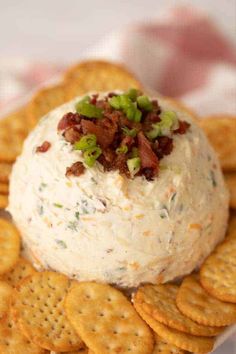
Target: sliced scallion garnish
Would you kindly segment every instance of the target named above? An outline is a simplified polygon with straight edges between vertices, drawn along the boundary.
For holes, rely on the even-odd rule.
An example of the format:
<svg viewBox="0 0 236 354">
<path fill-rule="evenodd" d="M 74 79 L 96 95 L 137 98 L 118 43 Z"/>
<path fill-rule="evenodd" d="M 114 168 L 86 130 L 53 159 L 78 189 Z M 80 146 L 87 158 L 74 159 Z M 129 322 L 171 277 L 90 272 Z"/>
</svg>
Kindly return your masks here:
<svg viewBox="0 0 236 354">
<path fill-rule="evenodd" d="M 88 149 L 96 146 L 97 142 L 97 140 L 96 135 L 92 134 L 88 134 L 84 136 L 78 141 L 74 144 L 74 148 L 75 150 L 79 150 L 84 151 Z"/>
<path fill-rule="evenodd" d="M 131 129 L 127 128 L 128 127 L 123 127 L 122 129 L 125 134 L 125 135 L 129 136 L 134 137 L 137 135 L 137 130 L 135 128 Z"/>
<path fill-rule="evenodd" d="M 116 153 L 119 154 L 126 154 L 128 151 L 128 147 L 125 145 L 124 145 L 120 146 L 120 147 L 116 149 Z"/>
<path fill-rule="evenodd" d="M 96 146 L 94 147 L 92 147 L 84 151 L 84 156 L 83 154 L 85 164 L 89 167 L 93 167 L 94 164 L 99 156 L 101 155 L 102 151 L 100 147 Z"/>
<path fill-rule="evenodd" d="M 78 113 L 85 116 L 85 117 L 92 118 L 102 118 L 103 112 L 103 110 L 90 103 L 89 102 L 89 96 L 85 96 L 82 100 L 77 103 L 75 107 L 76 107 L 77 114 Z"/>
<path fill-rule="evenodd" d="M 127 164 L 131 177 L 135 177 L 133 176 L 138 173 L 140 169 L 141 165 L 141 159 L 139 157 L 135 157 L 127 160 Z"/>
<path fill-rule="evenodd" d="M 137 103 L 140 108 L 146 111 L 152 111 L 153 107 L 152 103 L 148 97 L 149 96 L 144 95 L 137 97 Z"/>
</svg>

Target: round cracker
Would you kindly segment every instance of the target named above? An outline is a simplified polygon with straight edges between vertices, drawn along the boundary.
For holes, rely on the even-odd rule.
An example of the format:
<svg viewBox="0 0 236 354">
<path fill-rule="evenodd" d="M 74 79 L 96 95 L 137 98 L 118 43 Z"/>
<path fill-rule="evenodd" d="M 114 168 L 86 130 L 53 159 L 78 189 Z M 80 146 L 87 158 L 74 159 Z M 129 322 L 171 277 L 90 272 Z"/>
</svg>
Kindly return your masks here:
<svg viewBox="0 0 236 354">
<path fill-rule="evenodd" d="M 236 120 L 235 116 L 225 115 L 216 115 L 214 116 L 206 117 L 201 120 L 201 126 L 205 132 L 214 148 L 218 154 L 221 164 L 222 168 L 226 171 L 236 171 L 236 156 L 235 152 L 236 148 Z"/>
<path fill-rule="evenodd" d="M 5 273 L 9 271 L 13 268 L 17 261 L 19 256 L 20 248 L 20 236 L 17 230 L 12 224 L 7 221 L 3 219 L 0 219 L 0 261 L 1 259 L 0 266 L 0 275 Z"/>
<path fill-rule="evenodd" d="M 141 305 L 146 313 L 147 313 L 158 321 L 170 327 L 178 330 L 187 333 L 198 336 L 215 336 L 222 330 L 216 327 L 203 326 L 196 323 L 187 317 L 182 314 L 179 310 L 176 305 L 176 298 L 178 290 L 178 286 L 170 284 L 166 284 L 164 285 L 145 285 L 139 288 L 137 292 L 134 296 L 134 304 L 137 303 Z"/>
<path fill-rule="evenodd" d="M 154 350 L 152 354 L 183 354 L 186 352 L 162 338 L 155 333 L 155 343 Z"/>
<path fill-rule="evenodd" d="M 182 283 L 179 289 L 177 294 L 176 303 L 180 311 L 186 316 L 190 318 L 200 324 L 207 326 L 224 326 L 232 324 L 236 321 L 236 305 L 227 303 L 220 301 L 209 295 L 205 290 L 200 284 L 198 280 L 196 275 L 192 275 L 185 278 Z"/>
<path fill-rule="evenodd" d="M 175 329 L 169 327 L 163 324 L 156 320 L 151 316 L 144 311 L 143 306 L 138 303 L 133 304 L 139 314 L 152 329 L 155 333 L 168 342 L 184 350 L 191 352 L 197 353 L 201 353 L 201 354 L 210 352 L 213 348 L 214 344 L 214 339 L 209 337 L 204 337 L 196 336 L 179 331 Z"/>
<path fill-rule="evenodd" d="M 13 269 L 9 272 L 3 275 L 2 280 L 6 281 L 9 284 L 14 287 L 21 281 L 25 278 L 29 276 L 34 274 L 36 271 L 33 267 L 30 262 L 23 258 L 19 258 Z"/>
<path fill-rule="evenodd" d="M 39 346 L 31 342 L 20 332 L 15 323 L 12 312 L 8 310 L 7 316 L 0 320 L 0 353 L 3 354 L 46 354 L 46 351 Z"/>
<path fill-rule="evenodd" d="M 66 96 L 68 100 L 72 99 L 77 96 L 93 91 L 94 92 L 103 92 L 120 89 L 121 90 L 127 90 L 131 88 L 136 88 L 141 89 L 142 87 L 141 83 L 136 79 L 136 77 L 123 66 L 119 64 L 100 60 L 92 60 L 90 61 L 86 61 L 78 64 L 69 69 L 65 74 Z"/>
<path fill-rule="evenodd" d="M 65 95 L 65 87 L 63 84 L 60 84 L 56 85 L 44 88 L 37 92 L 31 100 L 28 106 L 28 115 L 31 126 L 34 127 L 43 116 L 50 112 L 50 111 L 66 102 Z"/>
<path fill-rule="evenodd" d="M 226 241 L 221 244 L 215 250 L 206 260 L 200 270 L 200 280 L 201 284 L 212 296 L 217 298 L 220 300 L 228 302 L 236 303 L 236 238 L 232 237 L 226 239 Z"/>
<path fill-rule="evenodd" d="M 9 196 L 5 195 L 0 194 L 0 209 L 6 209 L 8 205 L 8 197 Z"/>
<path fill-rule="evenodd" d="M 4 161 L 9 163 L 15 161 L 17 157 L 21 152 L 24 140 L 28 134 L 29 130 L 29 125 L 27 119 L 27 110 L 25 106 L 23 108 L 11 113 L 6 117 L 0 120 L 0 161 Z"/>
<path fill-rule="evenodd" d="M 14 300 L 14 308 L 15 314 L 19 328 L 29 340 L 42 347 L 49 350 L 60 351 L 69 351 L 76 350 L 82 347 L 83 343 L 66 317 L 63 305 L 65 297 L 70 287 L 71 282 L 66 276 L 54 272 L 47 271 L 38 273 L 37 272 L 23 280 L 16 288 L 16 297 Z"/>
<path fill-rule="evenodd" d="M 12 293 L 12 288 L 10 285 L 3 281 L 0 281 L 0 320 L 7 314 L 9 309 L 10 303 L 10 297 Z"/>
<path fill-rule="evenodd" d="M 89 282 L 75 283 L 67 295 L 65 303 L 66 312 L 67 316 L 72 324 L 87 346 L 96 353 L 108 354 L 114 352 L 128 354 L 131 352 L 134 354 L 151 354 L 153 349 L 153 337 L 151 332 L 146 324 L 137 314 L 131 303 L 128 300 L 120 291 L 108 285 Z"/>
</svg>

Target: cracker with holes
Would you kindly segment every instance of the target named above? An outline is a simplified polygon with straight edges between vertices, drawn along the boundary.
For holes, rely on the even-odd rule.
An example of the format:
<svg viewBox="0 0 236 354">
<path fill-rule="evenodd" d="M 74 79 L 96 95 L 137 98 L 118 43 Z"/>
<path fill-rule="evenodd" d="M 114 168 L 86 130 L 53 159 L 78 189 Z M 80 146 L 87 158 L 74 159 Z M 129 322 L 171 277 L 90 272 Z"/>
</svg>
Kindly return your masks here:
<svg viewBox="0 0 236 354">
<path fill-rule="evenodd" d="M 178 330 L 187 333 L 198 336 L 214 336 L 220 333 L 221 329 L 216 327 L 204 326 L 198 324 L 193 321 L 184 315 L 180 312 L 176 305 L 176 298 L 178 290 L 178 286 L 170 284 L 163 285 L 145 285 L 139 288 L 133 299 L 135 305 L 137 303 L 143 307 L 144 311 L 158 321 L 170 327 Z"/>
<path fill-rule="evenodd" d="M 4 280 L 9 284 L 14 287 L 23 279 L 29 276 L 34 274 L 36 271 L 31 264 L 27 260 L 23 258 L 19 258 L 16 264 L 12 270 L 4 275 L 2 278 L 2 280 Z"/>
<path fill-rule="evenodd" d="M 169 327 L 161 323 L 145 312 L 143 308 L 139 303 L 135 303 L 134 305 L 138 313 L 153 330 L 159 336 L 166 341 L 184 350 L 191 352 L 197 353 L 201 353 L 201 354 L 210 352 L 213 348 L 214 344 L 214 339 L 210 337 L 195 336 L 190 334 L 185 333 Z"/>
<path fill-rule="evenodd" d="M 16 111 L 11 113 L 6 117 L 0 120 L 0 161 L 8 162 L 8 163 L 16 161 L 17 156 L 21 153 L 23 142 L 27 135 L 29 130 L 29 125 L 27 120 L 26 107 L 23 107 Z"/>
<path fill-rule="evenodd" d="M 97 354 L 121 353 L 126 354 L 151 354 L 153 349 L 153 337 L 150 330 L 143 320 L 139 317 L 131 304 L 121 292 L 110 286 L 91 282 L 86 282 L 82 283 L 75 283 L 69 292 L 65 302 L 66 314 L 72 324 L 87 346 Z"/>
<path fill-rule="evenodd" d="M 103 91 L 103 92 L 120 89 L 125 91 L 131 88 L 141 88 L 142 86 L 140 82 L 136 79 L 134 75 L 121 65 L 113 63 L 100 60 L 92 60 L 90 61 L 86 61 L 78 64 L 69 69 L 65 74 L 66 98 L 69 100 L 79 95 L 82 95 L 88 92 L 95 91 L 99 92 Z"/>
<path fill-rule="evenodd" d="M 192 275 L 185 278 L 182 283 L 178 291 L 176 301 L 178 307 L 181 312 L 186 316 L 190 318 L 200 324 L 207 326 L 224 326 L 232 324 L 236 321 L 236 305 L 224 302 L 221 301 L 211 296 L 200 284 L 196 275 Z"/>
<path fill-rule="evenodd" d="M 216 249 L 206 260 L 200 270 L 200 281 L 202 286 L 213 296 L 223 301 L 229 302 L 236 303 L 236 238 L 231 237 L 221 244 Z"/>
<path fill-rule="evenodd" d="M 186 352 L 172 344 L 171 344 L 167 341 L 156 334 L 155 335 L 155 344 L 153 354 L 182 354 L 186 353 Z"/>
<path fill-rule="evenodd" d="M 18 232 L 14 226 L 6 220 L 0 219 L 0 271 L 0 275 L 1 275 L 9 271 L 13 268 L 17 261 L 19 256 L 20 248 L 20 237 Z"/>
<path fill-rule="evenodd" d="M 33 343 L 26 338 L 17 327 L 13 317 L 12 311 L 8 311 L 7 315 L 0 321 L 0 353 L 3 354 L 46 354 L 46 351 L 39 346 Z"/>
<path fill-rule="evenodd" d="M 55 108 L 61 105 L 66 102 L 65 95 L 65 89 L 64 85 L 60 84 L 44 88 L 39 91 L 35 95 L 31 100 L 28 106 L 28 112 L 27 110 L 28 118 L 33 128 L 36 125 L 41 118 Z"/>
<path fill-rule="evenodd" d="M 8 284 L 5 282 L 0 280 L 0 320 L 6 315 L 9 309 L 10 301 L 10 297 L 12 293 L 12 287 Z"/>
<path fill-rule="evenodd" d="M 226 116 L 228 115 L 223 116 L 223 115 L 207 117 L 203 118 L 200 123 L 202 127 L 219 156 L 222 168 L 227 171 L 236 171 L 236 156 L 235 152 L 236 148 L 236 120 L 234 116 Z"/>
<path fill-rule="evenodd" d="M 57 351 L 71 351 L 83 347 L 83 343 L 68 320 L 66 318 L 63 305 L 65 297 L 70 287 L 71 281 L 65 276 L 56 272 L 44 271 L 46 272 L 36 273 L 23 280 L 16 288 L 16 295 L 14 299 L 14 308 L 15 314 L 19 328 L 29 340 L 36 344 L 41 346 L 46 349 Z"/>
</svg>

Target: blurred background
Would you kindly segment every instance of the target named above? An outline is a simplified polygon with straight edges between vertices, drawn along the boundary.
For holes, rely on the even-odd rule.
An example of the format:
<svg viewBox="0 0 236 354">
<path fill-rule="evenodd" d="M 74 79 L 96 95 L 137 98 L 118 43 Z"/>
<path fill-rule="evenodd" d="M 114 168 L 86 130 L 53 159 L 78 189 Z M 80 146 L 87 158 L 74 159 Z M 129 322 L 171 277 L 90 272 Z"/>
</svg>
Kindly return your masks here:
<svg viewBox="0 0 236 354">
<path fill-rule="evenodd" d="M 0 114 L 7 110 L 18 99 L 62 71 L 69 64 L 90 57 L 99 57 L 122 61 L 135 72 L 146 86 L 159 92 L 182 100 L 202 115 L 208 115 L 221 113 L 236 114 L 236 56 L 235 52 L 236 40 L 236 0 L 187 0 L 183 1 L 169 0 L 121 0 L 117 1 L 101 0 L 39 0 L 0 0 L 0 46 L 1 50 L 0 61 Z M 225 103 L 224 107 L 219 100 L 219 96 Z"/>
</svg>

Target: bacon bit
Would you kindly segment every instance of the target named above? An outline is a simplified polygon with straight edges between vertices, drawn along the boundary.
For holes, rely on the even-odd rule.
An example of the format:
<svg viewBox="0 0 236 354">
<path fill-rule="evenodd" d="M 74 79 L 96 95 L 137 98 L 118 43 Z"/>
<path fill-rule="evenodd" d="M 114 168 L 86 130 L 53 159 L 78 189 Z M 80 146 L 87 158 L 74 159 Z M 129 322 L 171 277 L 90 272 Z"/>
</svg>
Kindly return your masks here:
<svg viewBox="0 0 236 354">
<path fill-rule="evenodd" d="M 76 127 L 71 127 L 65 130 L 64 134 L 63 135 L 66 141 L 72 144 L 73 144 L 77 141 L 79 141 L 82 136 L 82 135 L 79 130 L 79 127 L 75 126 Z"/>
<path fill-rule="evenodd" d="M 148 231 L 144 231 L 143 234 L 145 237 L 150 236 L 151 233 L 150 230 L 146 230 Z"/>
<path fill-rule="evenodd" d="M 75 125 L 80 123 L 81 118 L 79 114 L 78 113 L 74 113 L 70 112 L 66 114 L 65 114 L 59 122 L 58 125 L 57 129 L 60 130 L 64 130 Z"/>
<path fill-rule="evenodd" d="M 185 134 L 188 129 L 190 126 L 190 124 L 188 122 L 179 120 L 179 128 L 174 131 L 175 134 Z"/>
<path fill-rule="evenodd" d="M 93 122 L 88 120 L 82 119 L 81 124 L 83 133 L 86 134 L 94 134 L 96 135 L 98 144 L 103 148 L 107 148 L 113 141 L 117 128 L 115 124 L 110 120 L 108 119 L 104 119 L 96 124 Z"/>
<path fill-rule="evenodd" d="M 42 145 L 37 147 L 36 150 L 37 153 L 44 153 L 48 151 L 51 146 L 51 143 L 47 141 L 44 141 Z"/>
<path fill-rule="evenodd" d="M 158 140 L 157 140 L 153 143 L 152 147 L 159 159 L 163 158 L 164 155 L 168 155 L 172 152 L 173 148 L 173 139 L 166 136 L 162 136 L 164 137 L 159 137 Z"/>
<path fill-rule="evenodd" d="M 143 132 L 139 132 L 138 135 L 138 141 L 139 155 L 141 159 L 141 165 L 142 169 L 152 169 L 155 175 L 158 171 L 159 162 L 157 157 L 153 151 L 150 143 L 146 137 L 144 136 Z"/>
<path fill-rule="evenodd" d="M 90 103 L 94 105 L 96 105 L 98 97 L 98 94 L 93 94 L 91 100 L 90 98 Z"/>
<path fill-rule="evenodd" d="M 67 168 L 66 173 L 66 175 L 67 177 L 72 176 L 77 176 L 77 177 L 84 173 L 85 168 L 82 163 L 83 162 L 77 162 L 73 164 L 72 165 L 72 166 Z"/>
</svg>

